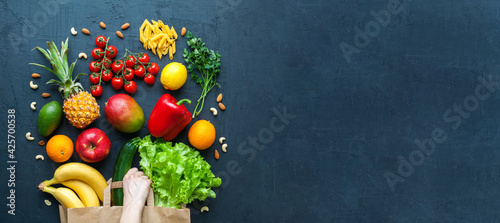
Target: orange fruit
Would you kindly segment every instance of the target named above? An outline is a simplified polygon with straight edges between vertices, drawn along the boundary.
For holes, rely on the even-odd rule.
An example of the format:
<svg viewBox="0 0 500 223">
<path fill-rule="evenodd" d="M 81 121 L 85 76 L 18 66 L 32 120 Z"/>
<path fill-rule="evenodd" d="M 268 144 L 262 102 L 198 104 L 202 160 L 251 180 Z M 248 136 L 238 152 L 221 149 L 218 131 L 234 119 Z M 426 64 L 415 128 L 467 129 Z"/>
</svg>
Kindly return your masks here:
<svg viewBox="0 0 500 223">
<path fill-rule="evenodd" d="M 200 150 L 204 150 L 208 148 L 214 143 L 216 135 L 216 132 L 214 126 L 209 122 L 205 120 L 199 120 L 192 125 L 188 133 L 188 139 L 191 145 L 196 148 Z"/>
<path fill-rule="evenodd" d="M 74 149 L 74 145 L 71 139 L 68 137 L 64 135 L 55 135 L 47 142 L 46 147 L 46 151 L 49 158 L 58 163 L 67 161 L 72 155 Z"/>
</svg>

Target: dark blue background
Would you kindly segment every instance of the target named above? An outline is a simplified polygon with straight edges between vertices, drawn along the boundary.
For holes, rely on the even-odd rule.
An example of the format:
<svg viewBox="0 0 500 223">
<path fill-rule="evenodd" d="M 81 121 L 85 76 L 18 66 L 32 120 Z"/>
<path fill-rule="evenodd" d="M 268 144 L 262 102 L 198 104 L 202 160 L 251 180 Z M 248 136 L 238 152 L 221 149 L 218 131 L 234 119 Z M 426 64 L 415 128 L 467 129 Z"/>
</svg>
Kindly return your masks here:
<svg viewBox="0 0 500 223">
<path fill-rule="evenodd" d="M 29 62 L 48 64 L 41 54 L 30 50 L 37 46 L 45 47 L 48 39 L 58 43 L 69 36 L 69 58 L 72 62 L 82 50 L 89 55 L 97 35 L 109 36 L 121 55 L 128 49 L 135 52 L 146 52 L 139 41 L 138 30 L 144 19 L 160 19 L 178 31 L 184 26 L 204 40 L 209 48 L 218 50 L 222 56 L 222 71 L 218 80 L 222 87 L 209 93 L 203 112 L 197 119 L 208 119 L 216 126 L 217 137 L 226 136 L 229 147 L 217 162 L 213 157 L 213 149 L 220 149 L 218 143 L 202 154 L 211 165 L 214 172 L 223 179 L 223 187 L 216 189 L 217 198 L 191 204 L 192 222 L 500 222 L 499 157 L 499 87 L 490 92 L 483 88 L 478 92 L 490 95 L 486 100 L 477 100 L 475 93 L 482 80 L 500 81 L 498 59 L 500 44 L 499 3 L 492 0 L 473 1 L 439 0 L 401 1 L 403 10 L 392 15 L 387 27 L 372 27 L 370 41 L 350 56 L 351 62 L 347 62 L 339 46 L 344 42 L 354 47 L 357 27 L 364 31 L 367 24 L 375 24 L 371 11 L 387 10 L 390 0 L 370 1 L 253 1 L 231 0 L 197 1 L 58 1 L 56 9 L 43 10 L 44 1 L 25 1 L 1 0 L 1 88 L 0 154 L 1 168 L 0 194 L 2 207 L 0 213 L 5 222 L 58 222 L 57 206 L 46 207 L 43 200 L 49 199 L 56 204 L 52 196 L 36 191 L 35 185 L 50 178 L 58 165 L 49 160 L 37 161 L 33 157 L 46 151 L 35 143 L 42 139 L 37 133 L 37 113 L 31 110 L 28 105 L 35 100 L 38 108 L 52 100 L 62 101 L 55 88 L 42 84 L 55 76 L 38 67 L 28 66 Z M 7 116 L 7 109 L 16 109 L 16 216 L 7 214 Z M 118 150 L 127 138 L 149 134 L 146 127 L 136 134 L 122 134 L 110 127 L 102 116 L 91 126 L 103 129 L 112 141 L 112 152 L 106 160 L 92 165 L 100 170 L 106 178 L 110 178 Z M 158 81 L 152 88 L 138 80 L 139 90 L 134 97 L 142 107 L 147 118 L 160 95 L 167 93 Z M 433 131 L 439 130 L 446 137 L 424 161 L 411 156 L 422 154 L 413 141 L 432 138 Z M 182 89 L 170 93 L 179 98 L 198 99 L 201 89 L 189 79 Z M 227 110 L 214 118 L 207 108 L 216 107 L 215 98 L 219 91 L 223 93 Z M 75 140 L 80 132 L 65 120 L 55 134 L 65 134 Z M 116 92 L 107 84 L 98 102 L 103 113 L 104 102 Z M 182 62 L 182 50 L 186 47 L 185 38 L 179 38 L 174 61 Z M 35 91 L 28 88 L 32 72 L 40 73 L 42 78 L 34 81 L 41 87 Z M 90 60 L 78 60 L 74 73 L 87 72 Z M 90 29 L 91 35 L 70 36 L 70 27 Z M 464 107 L 463 102 L 470 103 L 467 114 L 460 117 L 454 110 L 454 104 Z M 125 39 L 118 39 L 114 33 L 126 21 L 132 26 L 124 31 Z M 294 116 L 284 125 L 277 112 L 285 110 Z M 392 190 L 384 174 L 399 177 Z M 35 133 L 35 142 L 28 142 L 23 136 L 28 131 Z M 255 136 L 262 146 L 259 151 L 249 143 Z M 162 68 L 170 61 L 151 56 Z M 269 135 L 272 124 L 284 128 Z M 186 130 L 175 140 L 187 142 Z M 199 209 L 206 204 L 211 212 L 200 214 Z M 54 95 L 48 99 L 41 98 L 42 91 Z M 82 83 L 87 90 L 91 84 L 85 77 Z M 98 28 L 100 20 L 107 24 L 107 29 Z M 81 161 L 75 153 L 70 161 Z M 228 164 L 239 164 L 235 172 Z M 411 161 L 414 165 L 400 169 Z"/>
</svg>

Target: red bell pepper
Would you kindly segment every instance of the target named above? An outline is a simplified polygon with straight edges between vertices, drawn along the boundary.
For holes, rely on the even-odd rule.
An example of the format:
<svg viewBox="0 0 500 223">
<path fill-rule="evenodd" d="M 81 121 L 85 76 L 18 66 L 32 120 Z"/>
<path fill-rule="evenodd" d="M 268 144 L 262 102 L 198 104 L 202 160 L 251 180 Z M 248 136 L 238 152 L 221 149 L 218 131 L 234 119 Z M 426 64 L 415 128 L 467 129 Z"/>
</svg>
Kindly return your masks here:
<svg viewBox="0 0 500 223">
<path fill-rule="evenodd" d="M 184 102 L 191 103 L 191 100 L 185 99 L 178 101 L 175 98 L 168 94 L 165 94 L 160 97 L 152 111 L 148 121 L 148 127 L 150 134 L 156 137 L 161 137 L 167 141 L 173 140 L 187 125 L 192 119 L 192 115 L 191 114 L 182 103 Z"/>
</svg>

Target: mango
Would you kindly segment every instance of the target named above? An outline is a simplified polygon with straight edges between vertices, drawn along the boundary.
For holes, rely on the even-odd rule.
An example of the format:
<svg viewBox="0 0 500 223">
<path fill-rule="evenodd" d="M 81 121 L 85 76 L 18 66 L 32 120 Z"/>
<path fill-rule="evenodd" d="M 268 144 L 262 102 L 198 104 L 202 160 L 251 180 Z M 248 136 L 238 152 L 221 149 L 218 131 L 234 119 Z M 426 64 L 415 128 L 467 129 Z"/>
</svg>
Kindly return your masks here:
<svg viewBox="0 0 500 223">
<path fill-rule="evenodd" d="M 144 126 L 145 120 L 143 110 L 134 99 L 130 96 L 126 94 L 116 94 L 108 99 L 105 105 L 104 112 L 106 118 L 112 126 L 116 129 L 121 132 L 128 133 L 133 133 L 138 131 Z"/>
</svg>

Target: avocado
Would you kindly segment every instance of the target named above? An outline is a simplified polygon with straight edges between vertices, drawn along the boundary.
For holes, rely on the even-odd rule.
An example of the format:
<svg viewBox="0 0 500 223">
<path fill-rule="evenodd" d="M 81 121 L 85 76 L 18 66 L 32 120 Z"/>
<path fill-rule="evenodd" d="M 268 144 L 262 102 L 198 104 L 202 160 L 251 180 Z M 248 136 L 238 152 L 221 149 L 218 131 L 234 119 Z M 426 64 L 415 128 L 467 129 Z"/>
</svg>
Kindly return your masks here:
<svg viewBox="0 0 500 223">
<path fill-rule="evenodd" d="M 40 135 L 46 137 L 52 134 L 57 128 L 60 124 L 63 116 L 63 113 L 61 105 L 56 101 L 52 101 L 43 106 L 39 113 L 38 120 L 38 127 Z"/>
</svg>

